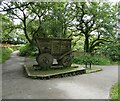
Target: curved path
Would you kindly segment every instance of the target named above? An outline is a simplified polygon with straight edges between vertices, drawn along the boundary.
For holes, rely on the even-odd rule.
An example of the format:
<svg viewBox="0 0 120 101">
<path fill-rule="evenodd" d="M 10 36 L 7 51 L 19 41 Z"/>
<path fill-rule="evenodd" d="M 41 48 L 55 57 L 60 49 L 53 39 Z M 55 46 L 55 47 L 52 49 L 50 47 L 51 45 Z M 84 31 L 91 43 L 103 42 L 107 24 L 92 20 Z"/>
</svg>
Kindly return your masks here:
<svg viewBox="0 0 120 101">
<path fill-rule="evenodd" d="M 88 74 L 80 75 L 71 77 L 63 78 L 59 78 L 47 80 L 35 80 L 28 78 L 25 77 L 22 66 L 25 58 L 17 56 L 18 51 L 16 51 L 12 53 L 10 59 L 5 62 L 2 66 L 2 99 L 108 99 L 109 97 L 109 91 L 111 87 L 114 83 L 118 81 L 118 66 L 102 66 L 102 67 L 104 70 L 100 72 Z"/>
</svg>

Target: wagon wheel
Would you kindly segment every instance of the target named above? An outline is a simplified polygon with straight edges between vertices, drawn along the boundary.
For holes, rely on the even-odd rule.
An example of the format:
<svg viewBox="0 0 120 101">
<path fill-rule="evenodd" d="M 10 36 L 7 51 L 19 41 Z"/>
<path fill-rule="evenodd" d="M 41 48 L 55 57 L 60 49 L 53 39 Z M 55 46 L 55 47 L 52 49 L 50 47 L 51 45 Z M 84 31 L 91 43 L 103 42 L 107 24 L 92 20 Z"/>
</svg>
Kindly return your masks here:
<svg viewBox="0 0 120 101">
<path fill-rule="evenodd" d="M 45 68 L 50 67 L 53 63 L 53 56 L 52 55 L 48 53 L 43 53 L 45 54 L 40 54 L 36 59 L 38 63 L 39 66 L 43 68 Z"/>
<path fill-rule="evenodd" d="M 72 59 L 70 55 L 67 55 L 63 57 L 61 63 L 62 61 L 62 65 L 65 67 L 70 67 L 72 63 Z"/>
</svg>

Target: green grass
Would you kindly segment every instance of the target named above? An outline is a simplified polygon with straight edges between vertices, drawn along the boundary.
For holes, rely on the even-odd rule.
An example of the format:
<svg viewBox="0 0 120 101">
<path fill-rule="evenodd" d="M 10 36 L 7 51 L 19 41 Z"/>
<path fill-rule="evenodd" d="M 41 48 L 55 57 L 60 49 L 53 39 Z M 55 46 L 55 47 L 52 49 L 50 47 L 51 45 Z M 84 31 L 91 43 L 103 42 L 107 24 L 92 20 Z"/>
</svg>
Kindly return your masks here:
<svg viewBox="0 0 120 101">
<path fill-rule="evenodd" d="M 11 48 L 7 47 L 4 48 L 0 47 L 0 64 L 4 62 L 6 61 L 4 60 L 7 60 L 12 52 L 13 50 Z"/>
<path fill-rule="evenodd" d="M 120 84 L 119 83 L 115 83 L 112 87 L 110 94 L 110 95 L 112 99 L 118 99 L 118 101 L 120 101 Z"/>
<path fill-rule="evenodd" d="M 55 69 L 41 70 L 36 70 L 31 66 L 27 66 L 27 68 L 30 74 L 33 75 L 48 75 L 60 73 L 71 71 L 78 70 L 82 69 L 82 67 L 75 68 L 75 66 L 73 67 L 62 69 Z"/>
</svg>

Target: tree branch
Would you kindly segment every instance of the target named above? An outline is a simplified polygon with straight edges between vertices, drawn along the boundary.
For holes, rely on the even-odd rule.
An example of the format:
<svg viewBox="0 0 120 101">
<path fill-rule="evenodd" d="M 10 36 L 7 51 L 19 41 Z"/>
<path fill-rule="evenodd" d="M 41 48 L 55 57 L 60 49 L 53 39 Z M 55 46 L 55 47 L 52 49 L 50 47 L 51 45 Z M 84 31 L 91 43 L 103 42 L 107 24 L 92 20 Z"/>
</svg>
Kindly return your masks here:
<svg viewBox="0 0 120 101">
<path fill-rule="evenodd" d="M 3 10 L 1 11 L 0 12 L 9 11 L 13 10 L 18 8 L 19 10 L 21 7 L 25 7 L 29 5 L 30 4 L 34 4 L 31 2 L 26 3 L 28 4 L 22 4 L 21 6 L 17 6 L 13 7 L 9 6 L 7 2 L 6 4 L 4 1 L 4 4 L 8 7 L 10 7 L 5 9 L 1 7 Z M 16 3 L 16 2 L 15 1 L 15 3 Z M 4 7 L 5 7 L 5 6 L 4 5 Z"/>
</svg>

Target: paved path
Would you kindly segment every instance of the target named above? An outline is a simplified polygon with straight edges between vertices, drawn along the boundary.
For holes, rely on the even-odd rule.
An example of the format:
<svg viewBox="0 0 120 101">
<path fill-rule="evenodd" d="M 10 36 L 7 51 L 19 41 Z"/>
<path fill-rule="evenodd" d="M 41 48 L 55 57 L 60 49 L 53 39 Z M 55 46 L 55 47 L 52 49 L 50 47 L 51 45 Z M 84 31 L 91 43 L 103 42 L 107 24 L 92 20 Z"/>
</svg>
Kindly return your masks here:
<svg viewBox="0 0 120 101">
<path fill-rule="evenodd" d="M 104 70 L 100 72 L 88 74 L 80 75 L 71 77 L 63 78 L 59 78 L 47 80 L 35 80 L 28 78 L 25 77 L 22 66 L 23 64 L 24 58 L 22 57 L 16 56 L 17 52 L 13 52 L 15 53 L 12 53 L 10 59 L 5 62 L 2 67 L 3 72 L 2 77 L 2 95 L 3 99 L 108 99 L 109 97 L 109 91 L 111 87 L 118 79 L 118 66 L 102 66 L 102 67 Z"/>
</svg>

